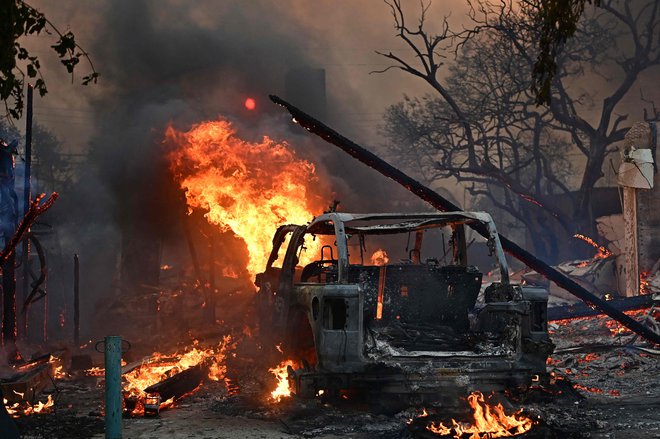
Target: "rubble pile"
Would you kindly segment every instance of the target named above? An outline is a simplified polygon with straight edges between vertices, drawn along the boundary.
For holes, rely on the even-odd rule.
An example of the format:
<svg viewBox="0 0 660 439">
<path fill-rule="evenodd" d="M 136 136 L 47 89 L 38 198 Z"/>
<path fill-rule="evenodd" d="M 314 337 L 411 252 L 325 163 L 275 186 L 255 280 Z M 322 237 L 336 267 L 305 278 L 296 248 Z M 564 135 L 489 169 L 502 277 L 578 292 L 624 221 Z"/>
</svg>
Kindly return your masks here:
<svg viewBox="0 0 660 439">
<path fill-rule="evenodd" d="M 605 315 L 552 322 L 549 329 L 556 347 L 555 352 L 548 360 L 548 372 L 559 378 L 569 380 L 580 394 L 596 399 L 645 398 L 660 399 L 660 385 L 657 378 L 660 374 L 659 350 L 651 345 L 641 342 L 627 330 Z M 648 309 L 626 312 L 639 321 L 657 319 L 660 313 L 657 309 Z"/>
</svg>

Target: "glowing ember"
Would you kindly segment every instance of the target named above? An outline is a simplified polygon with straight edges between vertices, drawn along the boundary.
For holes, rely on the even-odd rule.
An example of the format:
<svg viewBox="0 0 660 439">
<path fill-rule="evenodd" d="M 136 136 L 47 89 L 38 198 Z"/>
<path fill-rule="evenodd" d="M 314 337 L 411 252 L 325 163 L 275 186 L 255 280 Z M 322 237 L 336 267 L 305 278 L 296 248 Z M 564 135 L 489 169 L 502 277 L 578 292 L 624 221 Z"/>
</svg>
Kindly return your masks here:
<svg viewBox="0 0 660 439">
<path fill-rule="evenodd" d="M 602 394 L 603 390 L 593 387 L 589 387 L 578 384 L 573 384 L 573 388 L 577 390 L 581 390 L 596 394 Z"/>
<path fill-rule="evenodd" d="M 578 358 L 578 362 L 585 363 L 591 362 L 601 357 L 598 354 L 594 353 L 589 353 L 587 354 L 581 358 Z"/>
<path fill-rule="evenodd" d="M 487 439 L 503 437 L 509 437 L 525 433 L 531 429 L 533 425 L 533 421 L 521 414 L 522 410 L 517 412 L 510 416 L 505 414 L 503 406 L 500 404 L 493 406 L 487 404 L 482 393 L 477 391 L 468 396 L 468 402 L 473 411 L 473 424 L 451 420 L 452 425 L 448 427 L 440 422 L 433 422 L 425 428 L 435 434 L 445 436 L 452 435 L 453 438 L 459 439 L 464 435 L 469 435 L 470 439 Z"/>
<path fill-rule="evenodd" d="M 284 398 L 291 396 L 291 391 L 289 386 L 287 366 L 294 367 L 295 364 L 293 360 L 285 360 L 276 367 L 268 370 L 274 374 L 278 381 L 277 388 L 271 392 L 271 399 L 276 402 L 280 402 Z"/>
<path fill-rule="evenodd" d="M 597 315 L 595 316 L 572 318 L 554 321 L 553 323 L 561 328 L 562 333 L 568 332 L 569 333 L 576 329 L 585 330 L 594 330 L 597 328 L 607 329 L 612 336 L 628 335 L 632 332 L 616 321 L 610 318 L 602 318 L 602 316 Z M 649 308 L 644 309 L 624 311 L 625 314 L 639 321 L 645 315 L 649 313 Z M 650 316 L 656 319 L 660 318 L 660 311 L 652 312 Z"/>
<path fill-rule="evenodd" d="M 371 257 L 371 264 L 377 266 L 382 266 L 388 264 L 389 260 L 389 258 L 385 250 L 381 249 L 379 249 L 375 251 Z"/>
<path fill-rule="evenodd" d="M 172 397 L 167 400 L 161 403 L 159 409 L 161 411 L 174 406 L 174 397 Z"/>
<path fill-rule="evenodd" d="M 573 237 L 581 240 L 589 244 L 598 250 L 598 252 L 593 258 L 594 260 L 599 259 L 609 258 L 612 254 L 609 250 L 604 247 L 599 245 L 592 239 L 584 235 L 579 234 L 575 234 Z"/>
<path fill-rule="evenodd" d="M 649 277 L 649 273 L 647 272 L 642 272 L 639 276 L 639 293 L 642 294 L 650 294 L 651 292 L 648 279 Z"/>
<path fill-rule="evenodd" d="M 277 143 L 265 136 L 261 142 L 250 143 L 239 138 L 229 121 L 220 120 L 196 124 L 189 132 L 180 132 L 171 127 L 166 130 L 166 141 L 176 146 L 169 157 L 171 169 L 175 178 L 185 192 L 187 203 L 190 209 L 197 208 L 204 210 L 206 219 L 212 224 L 219 226 L 222 231 L 230 231 L 245 241 L 249 254 L 248 271 L 253 275 L 263 268 L 270 252 L 273 229 L 285 223 L 305 224 L 315 214 L 322 212 L 328 197 L 323 195 L 316 177 L 314 165 L 298 158 L 287 143 Z M 301 264 L 306 264 L 319 254 L 321 243 L 317 240 L 306 244 L 307 251 L 301 255 Z"/>
<path fill-rule="evenodd" d="M 85 370 L 84 373 L 87 376 L 93 376 L 97 377 L 104 376 L 105 372 L 105 369 L 100 367 L 93 367 Z"/>
<path fill-rule="evenodd" d="M 48 395 L 47 401 L 45 402 L 38 401 L 34 406 L 27 402 L 21 403 L 18 402 L 11 405 L 9 405 L 7 399 L 4 399 L 3 401 L 9 415 L 15 418 L 22 416 L 26 416 L 34 414 L 50 412 L 50 408 L 54 406 L 54 401 L 51 395 Z"/>
</svg>

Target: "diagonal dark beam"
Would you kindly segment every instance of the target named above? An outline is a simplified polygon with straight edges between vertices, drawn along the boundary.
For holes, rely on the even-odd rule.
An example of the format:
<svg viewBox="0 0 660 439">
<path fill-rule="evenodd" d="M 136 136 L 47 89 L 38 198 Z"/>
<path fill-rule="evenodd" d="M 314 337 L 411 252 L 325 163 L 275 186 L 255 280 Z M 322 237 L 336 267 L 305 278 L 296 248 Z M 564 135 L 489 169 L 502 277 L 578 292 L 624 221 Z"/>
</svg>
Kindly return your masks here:
<svg viewBox="0 0 660 439">
<path fill-rule="evenodd" d="M 307 130 L 341 149 L 345 152 L 389 178 L 395 181 L 437 209 L 443 211 L 461 211 L 459 207 L 388 163 L 363 147 L 355 143 L 289 103 L 274 95 L 270 95 L 270 99 L 275 103 L 286 108 L 297 123 Z M 656 344 L 660 344 L 660 335 L 656 333 L 591 293 L 571 279 L 504 236 L 500 235 L 501 244 L 505 251 L 559 286 L 563 288 L 589 305 L 594 307 L 642 337 Z M 469 225 L 482 236 L 487 237 L 487 231 L 483 225 Z"/>
</svg>

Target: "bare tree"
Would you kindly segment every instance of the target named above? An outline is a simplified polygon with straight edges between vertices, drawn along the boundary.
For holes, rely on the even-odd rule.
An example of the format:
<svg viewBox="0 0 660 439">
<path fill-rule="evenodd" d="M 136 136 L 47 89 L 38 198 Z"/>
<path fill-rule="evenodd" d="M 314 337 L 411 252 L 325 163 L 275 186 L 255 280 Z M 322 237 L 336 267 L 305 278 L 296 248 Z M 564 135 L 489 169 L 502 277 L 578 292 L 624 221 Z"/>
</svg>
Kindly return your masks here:
<svg viewBox="0 0 660 439">
<path fill-rule="evenodd" d="M 536 106 L 537 97 L 528 85 L 537 61 L 539 30 L 534 21 L 541 1 L 498 2 L 496 7 L 486 1 L 472 4 L 471 14 L 472 26 L 459 32 L 451 31 L 445 18 L 437 35 L 426 30 L 427 5 L 422 5 L 421 15 L 414 25 L 408 24 L 400 0 L 386 1 L 391 8 L 398 37 L 406 43 L 413 56 L 388 53 L 381 54 L 394 62 L 389 69 L 396 68 L 423 79 L 437 92 L 420 98 L 408 98 L 387 110 L 385 131 L 392 141 L 391 152 L 421 169 L 426 179 L 434 182 L 451 177 L 465 184 L 473 195 L 487 198 L 495 205 L 529 227 L 538 238 L 538 250 L 549 256 L 556 252 L 556 239 L 550 232 L 547 221 L 558 221 L 569 234 L 577 230 L 591 233 L 591 197 L 594 187 L 603 176 L 602 167 L 615 142 L 621 140 L 626 130 L 622 125 L 627 116 L 615 112 L 622 98 L 636 85 L 638 75 L 660 62 L 658 34 L 660 21 L 657 2 L 648 1 L 633 12 L 628 2 L 605 1 L 581 21 L 575 35 L 557 56 L 557 72 L 553 80 L 551 106 Z M 592 90 L 588 78 L 607 76 L 607 90 Z M 552 204 L 554 194 L 565 194 L 571 201 L 569 208 Z M 582 176 L 578 185 L 568 177 L 576 173 Z M 570 160 L 568 154 L 577 154 L 583 158 Z"/>
</svg>

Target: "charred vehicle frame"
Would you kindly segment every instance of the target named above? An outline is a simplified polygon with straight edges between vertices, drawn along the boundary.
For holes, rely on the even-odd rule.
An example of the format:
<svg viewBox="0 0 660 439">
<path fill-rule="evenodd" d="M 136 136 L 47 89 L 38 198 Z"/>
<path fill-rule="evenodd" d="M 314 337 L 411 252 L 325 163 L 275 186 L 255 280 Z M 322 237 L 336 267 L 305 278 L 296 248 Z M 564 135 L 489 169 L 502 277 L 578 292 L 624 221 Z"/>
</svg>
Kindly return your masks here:
<svg viewBox="0 0 660 439">
<path fill-rule="evenodd" d="M 326 395 L 357 391 L 379 398 L 386 395 L 410 402 L 437 402 L 453 404 L 456 394 L 475 390 L 494 391 L 526 386 L 544 375 L 546 361 L 553 348 L 547 332 L 547 290 L 510 283 L 508 267 L 495 225 L 489 214 L 483 212 L 360 214 L 329 212 L 318 217 L 306 225 L 287 225 L 279 227 L 273 239 L 273 248 L 264 272 L 257 276 L 262 332 L 283 340 L 282 350 L 300 363 L 298 368 L 289 368 L 289 380 L 294 393 L 301 397 L 313 397 L 323 391 Z M 414 245 L 406 259 L 382 265 L 364 265 L 364 237 L 414 233 Z M 475 223 L 486 225 L 489 235 L 486 242 L 499 270 L 499 281 L 482 288 L 482 272 L 468 264 L 465 226 Z M 452 261 L 445 265 L 432 258 L 421 260 L 425 231 L 451 227 Z M 319 259 L 300 268 L 299 261 L 306 237 L 335 243 L 336 257 L 332 245 L 323 245 Z M 358 237 L 360 256 L 359 264 L 350 260 L 349 240 Z M 280 267 L 274 266 L 286 241 L 288 245 Z"/>
</svg>

